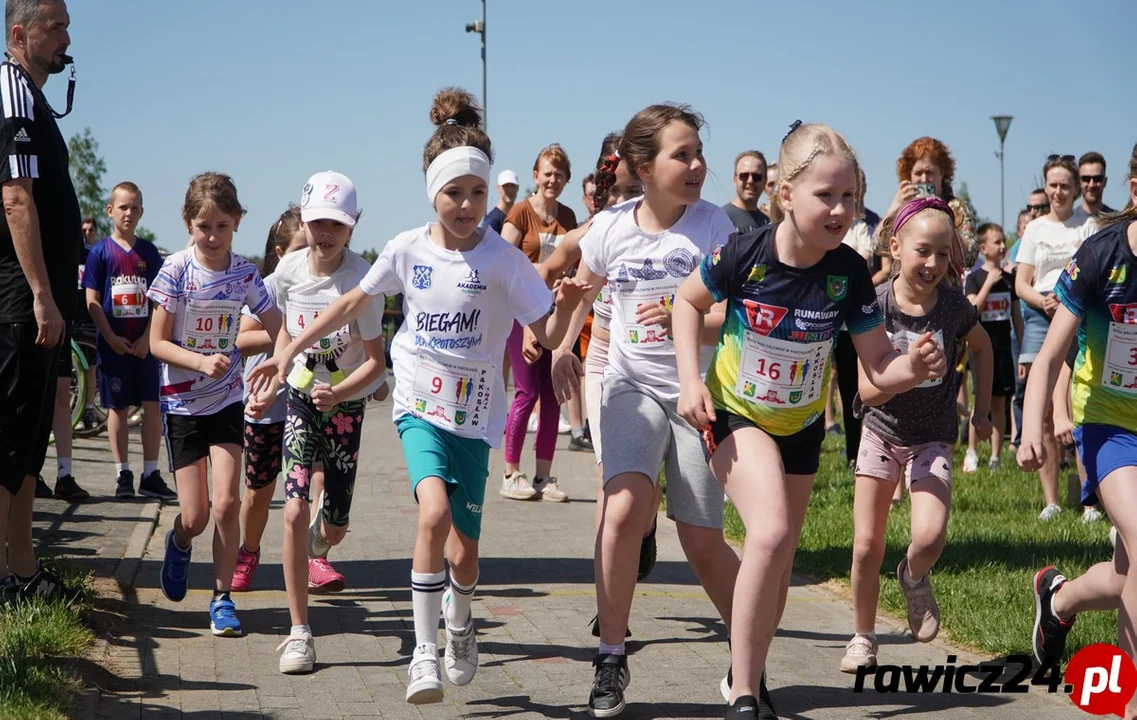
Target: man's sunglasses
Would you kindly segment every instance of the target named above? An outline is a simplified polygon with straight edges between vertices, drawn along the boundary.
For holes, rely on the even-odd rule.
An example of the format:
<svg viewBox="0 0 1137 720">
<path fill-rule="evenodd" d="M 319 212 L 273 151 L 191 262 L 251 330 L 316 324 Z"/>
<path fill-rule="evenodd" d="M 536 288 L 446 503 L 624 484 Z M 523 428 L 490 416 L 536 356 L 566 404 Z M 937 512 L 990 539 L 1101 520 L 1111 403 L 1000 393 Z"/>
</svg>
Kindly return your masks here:
<svg viewBox="0 0 1137 720">
<path fill-rule="evenodd" d="M 1048 213 L 1050 210 L 1050 205 L 1048 202 L 1047 204 L 1033 205 L 1028 204 L 1026 207 L 1027 210 L 1036 213 Z"/>
<path fill-rule="evenodd" d="M 738 173 L 738 178 L 744 183 L 748 182 L 761 183 L 765 182 L 765 174 L 755 173 L 741 172 L 743 173 Z"/>
<path fill-rule="evenodd" d="M 1074 163 L 1076 159 L 1074 155 L 1064 155 L 1052 154 L 1047 157 L 1047 162 L 1052 162 L 1060 159 L 1065 162 Z"/>
<path fill-rule="evenodd" d="M 1080 178 L 1082 183 L 1092 183 L 1099 184 L 1103 183 L 1105 179 L 1105 175 L 1081 175 Z"/>
</svg>

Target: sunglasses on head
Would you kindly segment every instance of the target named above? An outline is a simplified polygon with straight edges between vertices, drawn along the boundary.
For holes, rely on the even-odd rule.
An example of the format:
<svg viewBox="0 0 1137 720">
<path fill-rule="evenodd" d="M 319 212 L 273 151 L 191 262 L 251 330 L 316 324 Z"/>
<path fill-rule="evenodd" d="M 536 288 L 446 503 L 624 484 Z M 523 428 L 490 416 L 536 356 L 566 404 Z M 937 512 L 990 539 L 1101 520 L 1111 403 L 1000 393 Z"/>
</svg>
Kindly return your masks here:
<svg viewBox="0 0 1137 720">
<path fill-rule="evenodd" d="M 1065 162 L 1074 163 L 1076 160 L 1075 156 L 1071 155 L 1066 155 L 1052 154 L 1047 157 L 1047 162 L 1052 162 L 1060 159 Z"/>
<path fill-rule="evenodd" d="M 1105 175 L 1081 175 L 1080 179 L 1082 183 L 1093 183 L 1098 184 L 1103 183 L 1105 179 Z"/>
<path fill-rule="evenodd" d="M 744 172 L 738 173 L 738 177 L 743 183 L 749 182 L 762 183 L 765 179 L 765 175 L 761 173 L 753 173 Z"/>
<path fill-rule="evenodd" d="M 1050 203 L 1035 205 L 1028 204 L 1026 207 L 1027 210 L 1036 213 L 1046 213 L 1050 211 Z"/>
</svg>

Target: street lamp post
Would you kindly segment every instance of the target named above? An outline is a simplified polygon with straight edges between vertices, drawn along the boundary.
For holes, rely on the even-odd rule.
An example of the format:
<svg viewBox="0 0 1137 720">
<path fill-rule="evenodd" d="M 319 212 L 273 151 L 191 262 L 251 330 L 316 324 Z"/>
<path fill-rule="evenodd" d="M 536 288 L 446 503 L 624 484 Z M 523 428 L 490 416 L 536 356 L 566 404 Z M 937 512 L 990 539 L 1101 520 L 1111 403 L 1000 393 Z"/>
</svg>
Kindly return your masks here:
<svg viewBox="0 0 1137 720">
<path fill-rule="evenodd" d="M 996 154 L 1000 161 L 1001 214 L 1001 224 L 1005 229 L 1005 190 L 1004 167 L 1004 148 L 1005 138 L 1012 120 L 1012 116 L 992 116 L 1000 141 L 1000 149 Z"/>
<path fill-rule="evenodd" d="M 483 128 L 488 134 L 488 111 L 487 88 L 486 27 L 486 0 L 481 0 L 482 10 L 482 16 L 481 20 L 470 23 L 465 26 L 466 33 L 480 33 L 481 43 L 482 77 L 482 92 Z"/>
</svg>

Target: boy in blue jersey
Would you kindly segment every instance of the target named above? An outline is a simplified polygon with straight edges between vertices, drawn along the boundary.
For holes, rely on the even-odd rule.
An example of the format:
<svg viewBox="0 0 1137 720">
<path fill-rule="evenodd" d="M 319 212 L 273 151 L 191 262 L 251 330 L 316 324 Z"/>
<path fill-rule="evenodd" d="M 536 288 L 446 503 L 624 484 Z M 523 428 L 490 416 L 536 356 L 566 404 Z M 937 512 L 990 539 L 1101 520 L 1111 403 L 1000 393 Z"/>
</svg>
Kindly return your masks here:
<svg viewBox="0 0 1137 720">
<path fill-rule="evenodd" d="M 131 408 L 142 404 L 144 412 L 142 428 L 143 472 L 138 488 L 140 495 L 176 502 L 176 494 L 166 485 L 157 468 L 161 426 L 159 411 L 159 364 L 149 350 L 149 304 L 146 293 L 164 262 L 152 242 L 135 237 L 135 230 L 143 212 L 141 191 L 133 182 L 122 182 L 112 190 L 107 212 L 114 222 L 114 232 L 91 249 L 82 279 L 90 315 L 98 330 L 98 382 L 102 406 L 108 409 L 108 430 L 117 473 L 116 499 L 134 498 L 134 477 L 128 462 L 128 416 Z"/>
</svg>

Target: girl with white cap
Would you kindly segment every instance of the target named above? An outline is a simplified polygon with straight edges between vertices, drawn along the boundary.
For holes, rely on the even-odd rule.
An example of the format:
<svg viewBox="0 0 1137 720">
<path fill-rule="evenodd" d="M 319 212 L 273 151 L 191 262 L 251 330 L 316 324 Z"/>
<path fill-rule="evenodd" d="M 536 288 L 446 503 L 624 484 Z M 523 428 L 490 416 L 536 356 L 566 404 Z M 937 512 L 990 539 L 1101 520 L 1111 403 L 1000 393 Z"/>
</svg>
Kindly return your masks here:
<svg viewBox="0 0 1137 720">
<path fill-rule="evenodd" d="M 437 642 L 439 615 L 444 613 L 447 639 L 445 662 L 448 677 L 456 686 L 470 683 L 477 669 L 478 655 L 470 606 L 478 575 L 478 544 L 490 449 L 501 444 L 505 421 L 505 393 L 499 367 L 514 320 L 530 327 L 543 345 L 555 348 L 563 338 L 570 317 L 561 307 L 574 308 L 587 287 L 573 281 L 562 282 L 556 300 L 526 256 L 489 228 L 478 227 L 486 207 L 492 154 L 489 139 L 480 128 L 481 112 L 467 91 L 450 88 L 437 93 L 430 115 L 437 129 L 423 150 L 428 194 L 437 220 L 392 238 L 358 287 L 344 294 L 258 372 L 280 372 L 300 349 L 382 303 L 378 295 L 402 293 L 405 321 L 392 343 L 396 379 L 393 415 L 401 438 L 412 490 L 419 505 L 418 531 L 413 556 L 411 582 L 416 644 L 408 675 L 407 701 L 416 704 L 440 702 L 443 696 Z M 445 593 L 444 561 L 450 559 L 450 590 Z"/>
</svg>

